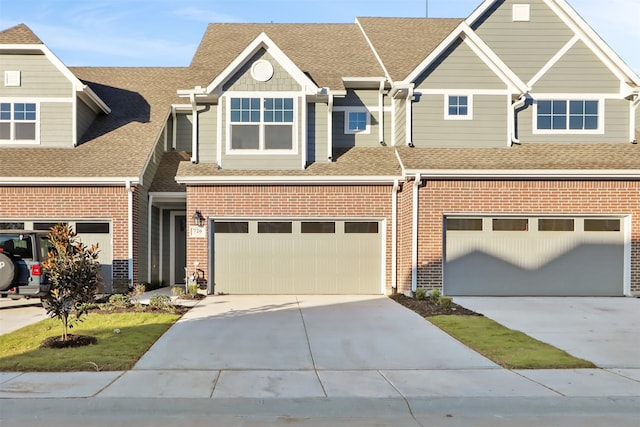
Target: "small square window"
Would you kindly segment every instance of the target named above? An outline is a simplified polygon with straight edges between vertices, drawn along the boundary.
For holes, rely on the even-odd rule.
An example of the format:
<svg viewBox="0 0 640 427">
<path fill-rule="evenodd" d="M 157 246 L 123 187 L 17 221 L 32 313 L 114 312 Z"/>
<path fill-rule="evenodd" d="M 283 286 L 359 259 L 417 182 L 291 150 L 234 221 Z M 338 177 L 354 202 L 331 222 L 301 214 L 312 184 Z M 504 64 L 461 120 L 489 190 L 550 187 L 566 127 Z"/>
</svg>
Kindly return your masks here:
<svg viewBox="0 0 640 427">
<path fill-rule="evenodd" d="M 445 120 L 472 120 L 472 95 L 445 95 Z"/>
<path fill-rule="evenodd" d="M 370 133 L 370 119 L 368 111 L 345 111 L 345 134 Z"/>
<path fill-rule="evenodd" d="M 530 22 L 530 4 L 514 4 L 512 9 L 513 17 L 513 22 Z"/>
</svg>

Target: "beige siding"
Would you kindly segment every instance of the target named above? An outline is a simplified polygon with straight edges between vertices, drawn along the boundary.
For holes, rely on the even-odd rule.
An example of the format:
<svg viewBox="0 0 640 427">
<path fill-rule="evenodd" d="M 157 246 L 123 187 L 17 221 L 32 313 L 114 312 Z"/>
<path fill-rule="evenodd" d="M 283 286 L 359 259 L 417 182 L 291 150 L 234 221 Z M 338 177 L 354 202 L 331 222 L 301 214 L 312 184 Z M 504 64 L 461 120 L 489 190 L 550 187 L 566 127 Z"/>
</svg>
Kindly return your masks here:
<svg viewBox="0 0 640 427">
<path fill-rule="evenodd" d="M 217 114 L 218 106 L 211 104 L 212 105 L 200 106 L 199 109 L 198 125 L 199 161 L 210 163 L 216 162 L 217 140 L 217 122 L 218 118 Z"/>
<path fill-rule="evenodd" d="M 416 147 L 505 147 L 507 143 L 508 128 L 507 117 L 508 100 L 506 95 L 473 95 L 473 120 L 444 120 L 444 107 L 445 97 L 441 95 L 421 96 L 420 102 L 413 104 L 413 142 Z"/>
<path fill-rule="evenodd" d="M 307 160 L 309 163 L 314 162 L 328 162 L 328 127 L 327 123 L 328 113 L 328 105 L 320 102 L 315 104 L 308 104 L 307 139 L 308 154 Z"/>
<path fill-rule="evenodd" d="M 224 91 L 300 91 L 301 87 L 277 61 L 265 50 L 261 49 L 228 81 L 224 85 Z M 274 66 L 274 73 L 271 79 L 265 82 L 255 81 L 251 74 L 251 67 L 256 61 L 261 59 L 269 61 Z"/>
<path fill-rule="evenodd" d="M 506 85 L 472 50 L 467 44 L 459 41 L 446 51 L 438 61 L 431 66 L 417 79 L 416 87 L 422 89 L 501 89 L 506 89 Z"/>
<path fill-rule="evenodd" d="M 4 79 L 5 71 L 21 71 L 21 86 L 17 87 L 6 87 L 0 84 L 0 97 L 73 97 L 73 88 L 71 82 L 43 55 L 2 55 L 0 62 L 0 75 Z"/>
<path fill-rule="evenodd" d="M 605 101 L 604 113 L 605 115 L 605 125 L 604 134 L 597 134 L 593 135 L 587 134 L 533 134 L 532 130 L 534 125 L 533 107 L 529 107 L 519 112 L 517 116 L 518 126 L 518 137 L 522 143 L 561 143 L 565 142 L 572 143 L 629 143 L 629 101 L 623 99 L 621 100 L 610 99 Z"/>
<path fill-rule="evenodd" d="M 401 145 L 405 144 L 406 140 L 406 102 L 403 98 L 395 101 L 395 130 L 394 128 L 395 145 Z"/>
<path fill-rule="evenodd" d="M 640 139 L 640 138 L 637 137 L 640 135 L 640 106 L 637 106 L 635 110 L 635 123 L 636 135 L 636 139 Z"/>
<path fill-rule="evenodd" d="M 334 97 L 334 106 L 349 106 L 375 108 L 379 105 L 379 90 L 355 90 L 349 89 L 345 97 Z"/>
<path fill-rule="evenodd" d="M 620 89 L 620 81 L 613 74 L 595 55 L 583 42 L 577 42 L 533 87 L 532 92 L 543 93 L 557 92 L 562 93 L 617 93 Z"/>
<path fill-rule="evenodd" d="M 384 115 L 384 136 L 383 140 L 387 145 L 391 145 L 392 141 L 392 114 L 390 110 L 385 110 Z"/>
<path fill-rule="evenodd" d="M 73 146 L 73 107 L 72 103 L 48 103 L 42 102 L 39 107 L 40 121 L 40 146 L 65 146 L 69 147 Z"/>
<path fill-rule="evenodd" d="M 523 81 L 527 82 L 575 35 L 550 8 L 541 0 L 533 0 L 526 2 L 531 4 L 531 22 L 513 22 L 512 15 L 512 5 L 525 3 L 521 0 L 506 0 L 497 4 L 498 6 L 491 9 L 486 16 L 475 25 L 476 32 L 488 45 Z"/>
<path fill-rule="evenodd" d="M 379 129 L 379 111 L 377 107 L 375 110 L 369 110 L 370 118 L 370 133 L 346 134 L 345 129 L 346 111 L 334 111 L 332 116 L 333 118 L 333 146 L 342 148 L 359 147 L 369 147 L 380 146 Z"/>
<path fill-rule="evenodd" d="M 192 122 L 192 114 L 177 114 L 177 121 L 176 144 L 176 150 L 181 151 L 192 152 L 192 131 L 193 127 Z"/>
<path fill-rule="evenodd" d="M 95 119 L 97 115 L 91 108 L 89 108 L 83 101 L 79 100 L 77 102 L 77 136 L 79 140 Z"/>
</svg>

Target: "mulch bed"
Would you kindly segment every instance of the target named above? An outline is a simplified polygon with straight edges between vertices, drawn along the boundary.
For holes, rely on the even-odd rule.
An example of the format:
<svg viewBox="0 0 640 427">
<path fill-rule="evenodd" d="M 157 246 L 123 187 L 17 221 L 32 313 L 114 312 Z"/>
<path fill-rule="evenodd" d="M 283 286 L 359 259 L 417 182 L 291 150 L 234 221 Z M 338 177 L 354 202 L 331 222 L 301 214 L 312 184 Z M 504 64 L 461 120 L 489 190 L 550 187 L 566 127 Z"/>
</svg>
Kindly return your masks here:
<svg viewBox="0 0 640 427">
<path fill-rule="evenodd" d="M 97 342 L 96 337 L 91 336 L 77 335 L 67 334 L 67 340 L 63 341 L 61 336 L 55 336 L 44 339 L 40 345 L 41 348 L 53 348 L 57 349 L 64 348 L 78 347 L 96 344 Z"/>
<path fill-rule="evenodd" d="M 423 317 L 427 317 L 441 315 L 450 315 L 473 316 L 481 316 L 483 315 L 453 303 L 450 309 L 444 308 L 430 299 L 428 298 L 420 300 L 408 297 L 402 294 L 396 294 L 388 296 L 393 300 L 411 310 L 417 313 Z"/>
</svg>

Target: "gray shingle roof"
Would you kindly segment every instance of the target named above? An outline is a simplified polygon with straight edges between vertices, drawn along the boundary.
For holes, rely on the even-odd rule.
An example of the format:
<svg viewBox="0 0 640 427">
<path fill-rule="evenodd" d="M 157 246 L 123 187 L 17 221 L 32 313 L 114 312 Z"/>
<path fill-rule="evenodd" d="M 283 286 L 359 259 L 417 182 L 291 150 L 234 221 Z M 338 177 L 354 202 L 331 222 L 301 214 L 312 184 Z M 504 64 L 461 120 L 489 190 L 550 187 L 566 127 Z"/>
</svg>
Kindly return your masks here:
<svg viewBox="0 0 640 427">
<path fill-rule="evenodd" d="M 210 73 L 210 81 L 224 70 L 262 31 L 304 72 L 320 87 L 329 87 L 334 90 L 345 89 L 341 77 L 384 77 L 384 72 L 369 47 L 362 33 L 356 24 L 210 24 L 207 29 L 191 63 L 191 67 L 205 69 Z"/>
<path fill-rule="evenodd" d="M 15 26 L 2 31 L 0 31 L 0 44 L 42 44 L 42 41 L 33 33 L 29 27 L 24 24 L 19 24 Z"/>
</svg>

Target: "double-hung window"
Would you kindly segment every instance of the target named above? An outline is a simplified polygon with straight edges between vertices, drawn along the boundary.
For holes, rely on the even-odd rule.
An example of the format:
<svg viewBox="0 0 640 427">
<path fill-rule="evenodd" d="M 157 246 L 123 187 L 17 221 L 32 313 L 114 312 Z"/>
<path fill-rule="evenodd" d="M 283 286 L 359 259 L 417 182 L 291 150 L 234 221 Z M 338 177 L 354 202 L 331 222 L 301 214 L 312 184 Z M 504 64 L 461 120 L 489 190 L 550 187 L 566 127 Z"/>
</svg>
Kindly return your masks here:
<svg viewBox="0 0 640 427">
<path fill-rule="evenodd" d="M 445 120 L 472 120 L 473 116 L 472 101 L 472 95 L 445 95 Z"/>
<path fill-rule="evenodd" d="M 23 142 L 32 142 L 36 141 L 37 117 L 37 103 L 22 103 L 0 102 L 0 141 Z"/>
<path fill-rule="evenodd" d="M 536 130 L 541 133 L 590 133 L 601 132 L 601 121 L 602 115 L 600 110 L 602 102 L 596 100 L 538 100 L 536 112 Z"/>
<path fill-rule="evenodd" d="M 294 150 L 294 121 L 295 111 L 293 98 L 281 97 L 231 97 L 230 102 L 230 150 L 274 151 L 272 150 L 290 151 Z"/>
</svg>

